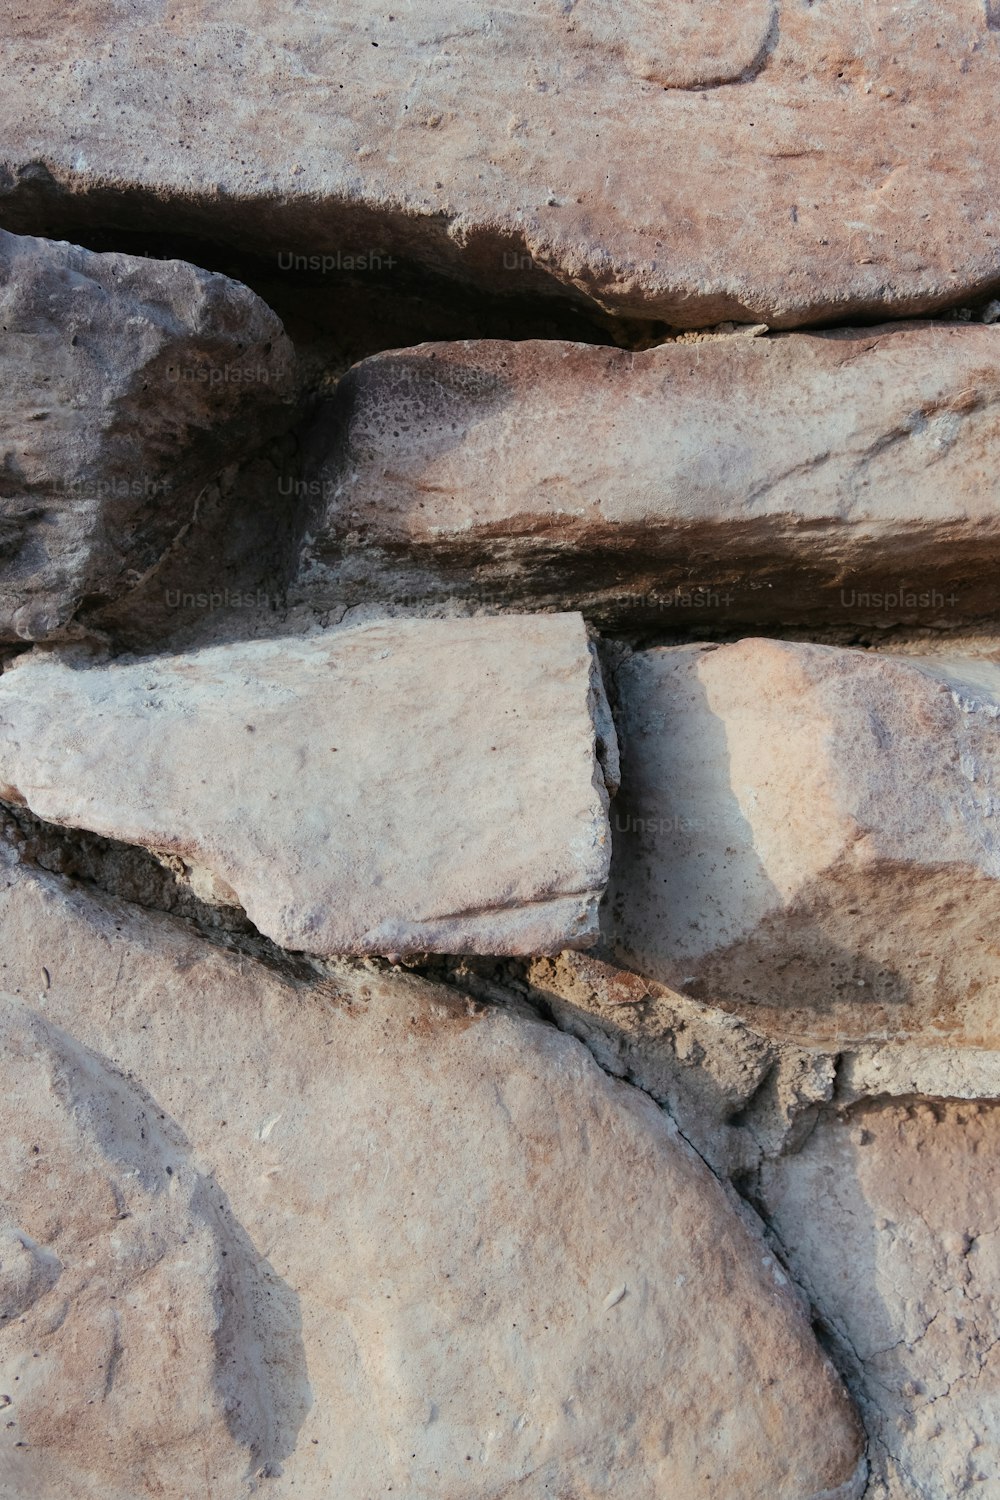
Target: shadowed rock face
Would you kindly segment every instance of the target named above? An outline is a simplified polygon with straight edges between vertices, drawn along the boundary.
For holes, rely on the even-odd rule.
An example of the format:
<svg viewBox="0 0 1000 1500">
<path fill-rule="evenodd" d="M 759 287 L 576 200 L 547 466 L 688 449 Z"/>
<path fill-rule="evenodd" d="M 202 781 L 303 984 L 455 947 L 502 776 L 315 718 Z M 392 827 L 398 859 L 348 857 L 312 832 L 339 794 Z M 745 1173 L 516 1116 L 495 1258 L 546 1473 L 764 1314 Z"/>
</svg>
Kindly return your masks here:
<svg viewBox="0 0 1000 1500">
<path fill-rule="evenodd" d="M 160 262 L 118 254 L 97 255 L 71 245 L 0 233 L 0 641 L 37 640 L 71 634 L 78 614 L 127 593 L 151 571 L 191 519 L 199 492 L 210 475 L 276 426 L 295 388 L 293 351 L 276 316 L 245 286 L 178 261 Z"/>
<path fill-rule="evenodd" d="M 994 662 L 894 657 L 788 642 L 748 640 L 730 646 L 663 649 L 636 654 L 619 673 L 624 792 L 614 811 L 615 860 L 609 890 L 606 942 L 632 968 L 726 1008 L 784 1013 L 783 1029 L 841 1037 L 956 1029 L 995 1046 L 999 975 L 995 938 L 1000 899 L 1000 842 L 994 826 L 1000 765 L 1000 670 Z"/>
<path fill-rule="evenodd" d="M 604 761 L 610 778 L 616 743 L 597 668 L 579 615 L 438 621 L 392 621 L 311 637 L 224 647 L 130 664 L 84 667 L 50 657 L 25 658 L 0 678 L 0 794 L 49 819 L 177 856 L 214 876 L 222 898 L 242 904 L 261 932 L 286 947 L 313 953 L 544 952 L 592 944 L 610 859 Z"/>
<path fill-rule="evenodd" d="M 274 1495 L 362 1500 L 391 1488 L 417 1500 L 541 1496 L 771 1500 L 857 1500 L 865 1484 L 856 1419 L 778 1265 L 730 1197 L 649 1099 L 605 1076 L 580 1044 L 529 1016 L 488 1009 L 402 973 L 343 965 L 322 986 L 292 986 L 255 963 L 211 947 L 182 924 L 88 896 L 9 861 L 0 876 L 0 983 L 19 996 L 20 1034 L 72 1034 L 74 1047 L 100 1053 L 182 1130 L 187 1152 L 225 1193 L 232 1215 L 298 1300 L 310 1398 L 290 1452 L 283 1441 Z M 141 1188 L 182 1232 L 187 1211 L 181 1170 L 126 1189 L 133 1211 Z M 144 1143 L 133 1116 L 113 1115 L 125 1144 L 105 1130 L 103 1151 L 158 1166 L 166 1147 Z M 17 1180 L 41 1184 L 25 1133 L 19 1094 L 2 1132 Z M 71 1261 L 58 1234 L 59 1210 L 43 1197 L 23 1226 L 44 1254 Z M 141 1339 L 153 1368 L 171 1333 L 167 1297 L 148 1307 Z M 189 1271 L 201 1292 L 177 1307 L 202 1332 L 209 1326 L 208 1288 L 197 1261 Z M 182 1408 L 155 1415 L 175 1433 L 202 1416 L 193 1382 Z M 271 1369 L 287 1354 L 274 1321 L 261 1327 L 260 1361 Z M 58 1105 L 34 1104 L 46 1122 L 53 1113 L 79 1137 L 92 1126 Z M 116 1477 L 129 1494 L 138 1488 L 132 1448 L 124 1448 Z M 105 1434 L 107 1410 L 82 1407 L 81 1428 Z M 109 1316 L 104 1300 L 79 1307 L 66 1289 L 71 1317 Z M 59 1296 L 59 1282 L 34 1304 L 40 1320 Z M 122 1361 L 140 1358 L 126 1324 Z M 35 1361 L 38 1400 L 51 1370 Z M 37 1001 L 42 964 L 52 983 Z"/>
<path fill-rule="evenodd" d="M 852 0 L 813 5 L 692 5 L 683 0 L 632 0 L 614 7 L 584 0 L 486 7 L 450 0 L 389 12 L 360 0 L 334 7 L 224 0 L 64 7 L 47 0 L 8 18 L 5 29 L 9 85 L 0 104 L 4 222 L 10 227 L 64 233 L 87 223 L 181 227 L 270 253 L 367 254 L 379 249 L 468 277 L 489 290 L 551 289 L 620 312 L 700 327 L 729 317 L 787 327 L 819 318 L 931 311 L 1000 283 L 1000 148 L 986 127 L 1000 75 L 1000 36 L 994 0 L 861 8 Z"/>
<path fill-rule="evenodd" d="M 914 325 L 766 338 L 724 337 L 631 353 L 557 342 L 430 344 L 373 357 L 350 371 L 313 426 L 301 485 L 306 512 L 294 598 L 317 605 L 457 597 L 498 606 L 580 607 L 604 624 L 645 623 L 663 630 L 692 628 L 698 620 L 938 623 L 987 613 L 995 606 L 1000 534 L 995 478 L 1000 462 L 1000 326 Z"/>
</svg>

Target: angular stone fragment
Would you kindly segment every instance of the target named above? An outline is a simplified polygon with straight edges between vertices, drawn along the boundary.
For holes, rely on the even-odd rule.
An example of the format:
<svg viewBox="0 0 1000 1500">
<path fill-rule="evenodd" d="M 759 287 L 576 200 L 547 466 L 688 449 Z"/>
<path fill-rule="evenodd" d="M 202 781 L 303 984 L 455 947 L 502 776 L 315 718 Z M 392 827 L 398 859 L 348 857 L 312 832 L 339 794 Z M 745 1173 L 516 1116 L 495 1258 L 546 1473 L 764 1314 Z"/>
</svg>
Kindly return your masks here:
<svg viewBox="0 0 1000 1500">
<path fill-rule="evenodd" d="M 5 222 L 11 227 L 119 224 L 221 237 L 240 247 L 329 266 L 400 255 L 469 278 L 491 291 L 545 290 L 580 295 L 615 311 L 701 328 L 727 318 L 785 326 L 822 319 L 922 312 L 990 292 L 1000 284 L 1000 147 L 988 127 L 1000 76 L 1000 29 L 995 0 L 862 8 L 853 0 L 780 6 L 771 0 L 697 6 L 685 0 L 527 1 L 498 8 L 449 0 L 389 11 L 366 0 L 331 7 L 280 0 L 134 0 L 104 9 L 33 0 L 5 22 L 6 80 L 0 107 Z"/>
<path fill-rule="evenodd" d="M 0 641 L 41 639 L 69 631 L 77 614 L 125 593 L 150 572 L 192 517 L 199 492 L 209 475 L 265 435 L 294 389 L 294 354 L 277 317 L 245 286 L 178 261 L 158 261 L 118 254 L 98 255 L 72 245 L 0 233 Z"/>
<path fill-rule="evenodd" d="M 1000 665 L 989 660 L 905 657 L 749 638 L 734 645 L 661 649 L 638 653 L 618 671 L 624 788 L 614 812 L 615 861 L 609 888 L 607 942 L 623 962 L 682 991 L 734 1010 L 751 1009 L 756 1023 L 847 1047 L 854 1038 L 960 1031 L 966 1045 L 996 1045 L 1000 963 L 996 940 L 1000 903 Z"/>
<path fill-rule="evenodd" d="M 352 368 L 318 418 L 300 488 L 306 510 L 295 597 L 317 604 L 461 597 L 480 603 L 584 608 L 597 621 L 641 620 L 665 629 L 690 628 L 701 619 L 932 624 L 994 610 L 1000 566 L 1000 325 L 916 325 L 668 344 L 639 353 L 551 341 L 432 344 L 373 357 Z"/>
<path fill-rule="evenodd" d="M 0 680 L 0 797 L 24 803 L 40 817 L 154 849 L 208 871 L 265 935 L 283 946 L 312 953 L 546 952 L 593 943 L 609 864 L 608 796 L 597 753 L 610 765 L 615 744 L 599 674 L 579 615 L 382 622 L 310 637 L 218 647 L 186 655 L 88 667 L 50 656 L 22 657 Z"/>
<path fill-rule="evenodd" d="M 414 1500 L 490 1500 L 503 1495 L 705 1500 L 856 1500 L 865 1486 L 859 1429 L 842 1390 L 816 1344 L 803 1308 L 761 1239 L 662 1113 L 639 1092 L 605 1077 L 582 1046 L 534 1018 L 479 1007 L 411 976 L 346 965 L 320 986 L 293 985 L 254 961 L 214 948 L 171 918 L 145 916 L 13 865 L 0 878 L 0 984 L 22 997 L 25 1030 L 56 1027 L 116 1071 L 176 1130 L 258 1252 L 301 1329 L 302 1357 L 281 1346 L 286 1323 L 274 1315 L 234 1341 L 246 1353 L 252 1330 L 292 1419 L 261 1429 L 254 1468 L 266 1470 L 274 1500 L 363 1500 L 392 1491 Z M 72 1467 L 82 1496 L 112 1493 L 93 1478 L 93 1449 L 124 1439 L 114 1478 L 125 1495 L 139 1493 L 128 1406 L 85 1402 L 48 1358 L 59 1330 L 39 1336 L 45 1361 L 35 1378 L 77 1423 Z M 142 1329 L 123 1319 L 122 1372 L 141 1356 L 154 1371 L 170 1361 L 172 1330 L 186 1316 L 208 1331 L 201 1263 L 191 1249 L 191 1300 L 142 1304 Z M 37 1197 L 38 1217 L 22 1225 L 49 1254 L 55 1217 L 16 1107 L 3 1125 Z M 199 1445 L 201 1414 L 188 1405 L 163 1415 L 182 1461 Z M 53 1451 L 40 1442 L 23 1453 L 24 1494 L 41 1494 Z M 50 1183 L 68 1241 L 90 1209 L 59 1197 L 59 1178 Z M 163 1191 L 161 1175 L 144 1192 L 168 1199 L 178 1229 L 187 1211 L 181 1186 Z M 39 1329 L 56 1321 L 59 1283 L 33 1305 Z M 117 1223 L 110 1191 L 106 1235 L 137 1230 Z M 17 1326 L 0 1333 L 0 1352 L 24 1337 Z M 71 1277 L 87 1252 L 82 1246 L 62 1273 Z M 0 1423 L 0 1452 L 6 1460 L 11 1435 Z M 89 1316 L 111 1315 L 95 1295 Z"/>
<path fill-rule="evenodd" d="M 871 1441 L 871 1500 L 920 1496 L 922 1500 L 1000 1493 L 1000 1241 L 997 1230 L 997 1204 L 1000 1193 L 1000 1108 L 994 1105 L 911 1100 L 859 1106 L 843 1118 L 829 1117 L 812 1132 L 801 1153 L 767 1165 L 761 1175 L 760 1200 L 799 1282 L 806 1288 L 860 1404 Z"/>
</svg>

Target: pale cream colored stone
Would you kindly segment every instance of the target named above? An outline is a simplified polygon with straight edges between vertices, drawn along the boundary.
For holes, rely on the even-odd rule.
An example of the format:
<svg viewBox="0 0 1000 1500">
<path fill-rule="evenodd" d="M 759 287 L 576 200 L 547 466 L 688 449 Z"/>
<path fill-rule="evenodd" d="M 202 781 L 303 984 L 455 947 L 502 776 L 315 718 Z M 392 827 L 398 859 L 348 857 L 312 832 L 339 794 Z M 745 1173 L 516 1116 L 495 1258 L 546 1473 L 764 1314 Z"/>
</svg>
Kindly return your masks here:
<svg viewBox="0 0 1000 1500">
<path fill-rule="evenodd" d="M 648 1098 L 603 1074 L 580 1044 L 532 1018 L 472 1004 L 457 993 L 369 965 L 341 966 L 327 982 L 307 987 L 206 943 L 182 924 L 92 896 L 10 862 L 0 878 L 0 984 L 20 997 L 20 1034 L 61 1031 L 97 1056 L 104 1095 L 125 1101 L 103 1118 L 105 1152 L 136 1139 L 136 1093 L 173 1150 L 223 1195 L 242 1244 L 253 1244 L 281 1302 L 300 1319 L 302 1350 L 281 1343 L 288 1322 L 258 1324 L 261 1356 L 295 1420 L 255 1421 L 256 1465 L 271 1471 L 268 1494 L 356 1500 L 393 1491 L 414 1500 L 493 1500 L 499 1496 L 711 1500 L 856 1500 L 865 1485 L 857 1422 L 781 1269 L 727 1194 Z M 47 1487 L 52 1445 L 37 1441 L 21 1458 L 33 1497 L 110 1494 L 94 1458 L 148 1415 L 86 1400 L 54 1373 L 50 1400 L 65 1402 L 76 1423 L 72 1489 Z M 202 1303 L 174 1309 L 161 1299 L 123 1346 L 122 1360 L 168 1369 L 176 1319 L 190 1316 L 207 1349 L 210 1321 Z M 42 1224 L 21 1222 L 48 1254 L 52 1208 L 69 1184 L 34 1179 Z M 93 1251 L 68 1247 L 77 1218 L 89 1212 L 87 1194 L 63 1207 L 65 1278 Z M 188 1198 L 155 1180 L 144 1192 L 170 1206 L 167 1227 L 180 1234 Z M 31 1171 L 14 1147 L 25 1111 L 15 1107 L 3 1125 L 20 1170 Z M 185 1406 L 162 1418 L 179 1434 L 206 1416 Z M 131 1495 L 138 1475 L 125 1447 L 113 1478 Z M 40 1328 L 58 1304 L 59 1283 L 32 1304 Z M 142 1142 L 134 1151 L 150 1162 L 168 1148 Z M 18 1325 L 0 1334 L 0 1351 L 23 1337 Z M 226 1500 L 245 1491 L 227 1481 L 211 1492 Z M 190 1275 L 205 1289 L 193 1248 Z M 120 1400 L 143 1399 L 123 1382 Z M 57 1328 L 39 1352 L 60 1346 Z M 169 1500 L 188 1492 L 168 1483 Z"/>
<path fill-rule="evenodd" d="M 765 1166 L 761 1175 L 760 1200 L 797 1279 L 807 1289 L 860 1403 L 871 1440 L 871 1500 L 947 1500 L 1000 1493 L 1000 1255 L 997 1204 L 1000 1193 L 1000 1109 L 994 1105 L 914 1100 L 857 1106 L 842 1118 L 830 1117 L 817 1126 L 800 1153 Z"/>
<path fill-rule="evenodd" d="M 728 646 L 661 649 L 636 654 L 617 671 L 624 789 L 613 810 L 614 860 L 606 918 L 606 943 L 631 967 L 701 1000 L 741 1013 L 762 1030 L 841 1050 L 877 1039 L 996 1048 L 1000 971 L 995 938 L 1000 899 L 1000 667 L 995 662 L 892 656 L 806 644 L 750 639 Z"/>
<path fill-rule="evenodd" d="M 22 657 L 0 679 L 0 796 L 22 802 L 40 817 L 180 857 L 227 886 L 262 933 L 286 947 L 311 953 L 546 952 L 593 943 L 609 864 L 608 796 L 597 750 L 610 768 L 615 744 L 596 664 L 579 615 L 380 623 L 318 635 L 213 648 L 185 655 L 89 666 L 48 655 Z"/>
<path fill-rule="evenodd" d="M 293 1299 L 233 1218 L 218 1187 L 193 1165 L 185 1138 L 141 1088 L 34 1008 L 0 997 L 0 1182 L 0 1494 L 6 1497 L 172 1495 L 242 1493 L 244 1481 L 300 1422 L 305 1408 L 303 1361 Z"/>
</svg>

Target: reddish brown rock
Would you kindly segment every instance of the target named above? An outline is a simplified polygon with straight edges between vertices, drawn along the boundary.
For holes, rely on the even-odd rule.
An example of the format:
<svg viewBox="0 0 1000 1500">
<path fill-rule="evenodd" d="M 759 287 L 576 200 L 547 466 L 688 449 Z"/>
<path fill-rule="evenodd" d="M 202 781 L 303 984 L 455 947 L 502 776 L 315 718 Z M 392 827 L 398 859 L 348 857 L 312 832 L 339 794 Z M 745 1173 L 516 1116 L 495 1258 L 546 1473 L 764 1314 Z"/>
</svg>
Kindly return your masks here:
<svg viewBox="0 0 1000 1500">
<path fill-rule="evenodd" d="M 612 9 L 593 0 L 521 0 L 500 10 L 453 0 L 390 11 L 363 0 L 334 9 L 281 0 L 181 0 L 165 10 L 154 0 L 98 8 L 36 0 L 6 18 L 6 86 L 0 105 L 5 223 L 38 231 L 84 223 L 192 232 L 272 255 L 327 255 L 333 265 L 381 251 L 467 277 L 490 291 L 542 290 L 581 297 L 617 312 L 699 327 L 727 318 L 789 326 L 814 320 L 922 312 L 994 290 L 1000 281 L 1000 150 L 988 126 L 1000 77 L 1000 32 L 994 0 L 865 8 L 849 0 L 782 6 L 763 0 L 723 8 L 669 0 L 630 0 Z"/>
<path fill-rule="evenodd" d="M 300 495 L 306 508 L 296 598 L 329 606 L 377 598 L 407 602 L 455 597 L 491 607 L 580 607 L 607 624 L 639 619 L 664 630 L 695 627 L 701 619 L 933 624 L 994 609 L 1000 565 L 1000 327 L 916 324 L 892 328 L 667 344 L 638 354 L 557 342 L 431 344 L 366 359 L 347 375 L 316 423 Z"/>
<path fill-rule="evenodd" d="M 614 857 L 606 918 L 607 945 L 628 965 L 695 997 L 752 1015 L 767 1028 L 841 1046 L 876 1036 L 945 1041 L 955 1032 L 967 1046 L 996 1047 L 1000 965 L 996 936 L 1000 897 L 1000 664 L 986 659 L 916 658 L 750 638 L 733 645 L 669 648 L 637 653 L 617 672 L 624 785 L 613 814 Z"/>
</svg>

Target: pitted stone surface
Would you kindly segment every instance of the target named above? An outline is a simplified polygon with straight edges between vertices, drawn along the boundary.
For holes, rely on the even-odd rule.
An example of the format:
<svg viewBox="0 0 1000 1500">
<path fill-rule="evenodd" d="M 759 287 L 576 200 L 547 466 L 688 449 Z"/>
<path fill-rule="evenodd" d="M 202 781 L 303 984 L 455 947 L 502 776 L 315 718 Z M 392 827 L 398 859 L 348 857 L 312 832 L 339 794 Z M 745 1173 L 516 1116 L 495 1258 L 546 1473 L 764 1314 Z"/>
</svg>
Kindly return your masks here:
<svg viewBox="0 0 1000 1500">
<path fill-rule="evenodd" d="M 760 1200 L 799 1282 L 806 1288 L 860 1402 L 871 1440 L 872 1470 L 869 1500 L 940 1500 L 989 1495 L 1000 1488 L 1000 1431 L 997 1419 L 1000 1376 L 998 1193 L 1000 1186 L 1000 1108 L 994 1105 L 913 1099 L 861 1104 L 843 1117 L 829 1116 L 814 1129 L 800 1154 L 768 1165 L 761 1174 Z"/>
<path fill-rule="evenodd" d="M 639 353 L 553 341 L 427 344 L 366 359 L 348 373 L 313 425 L 303 478 L 304 520 L 295 598 L 329 607 L 379 598 L 581 608 L 601 623 L 641 622 L 658 630 L 691 629 L 702 619 L 933 625 L 984 614 L 996 607 L 1000 524 L 995 477 L 1000 465 L 1000 326 L 912 324 L 892 327 L 668 344 Z"/>
<path fill-rule="evenodd" d="M 294 1357 L 282 1368 L 283 1392 L 302 1391 L 293 1435 L 270 1450 L 269 1494 L 362 1500 L 390 1489 L 418 1500 L 491 1500 L 500 1495 L 707 1500 L 857 1500 L 865 1484 L 859 1430 L 842 1388 L 815 1343 L 804 1308 L 753 1225 L 648 1098 L 602 1073 L 582 1046 L 532 1017 L 481 1007 L 411 976 L 344 964 L 321 985 L 292 984 L 254 961 L 211 947 L 183 924 L 103 901 L 13 864 L 0 873 L 0 984 L 19 995 L 27 1026 L 57 1028 L 125 1074 L 183 1134 L 187 1150 L 216 1187 L 297 1312 L 308 1386 Z M 207 1321 L 201 1303 L 161 1300 L 121 1355 L 123 1372 L 142 1355 L 154 1368 L 179 1317 Z M 88 1441 L 107 1444 L 108 1405 L 76 1409 L 80 1438 L 72 1456 L 83 1496 L 106 1494 L 90 1477 Z M 47 1250 L 55 1195 L 69 1184 L 32 1173 L 29 1140 L 13 1156 L 34 1184 L 39 1214 L 25 1228 Z M 263 1330 L 262 1359 L 282 1355 L 275 1314 Z M 46 1475 L 47 1453 L 21 1453 L 28 1477 Z M 115 1477 L 132 1494 L 137 1470 L 123 1457 Z M 58 1304 L 58 1284 L 34 1304 L 39 1320 Z M 51 1398 L 73 1403 L 77 1392 L 51 1375 Z M 134 1220 L 115 1227 L 109 1193 L 107 1235 L 136 1233 Z M 71 1197 L 60 1210 L 67 1234 L 80 1223 Z M 108 1122 L 131 1140 L 137 1130 L 128 1112 Z M 4 1132 L 21 1141 L 23 1110 L 15 1107 Z M 188 1406 L 167 1416 L 178 1432 L 193 1419 Z M 214 1490 L 227 1500 L 247 1490 L 226 1483 Z M 161 1190 L 180 1219 L 181 1194 Z M 193 1251 L 189 1273 L 206 1297 Z"/>
</svg>

